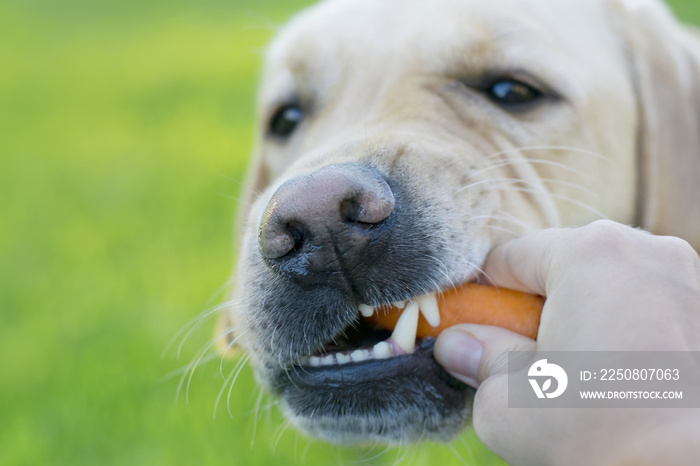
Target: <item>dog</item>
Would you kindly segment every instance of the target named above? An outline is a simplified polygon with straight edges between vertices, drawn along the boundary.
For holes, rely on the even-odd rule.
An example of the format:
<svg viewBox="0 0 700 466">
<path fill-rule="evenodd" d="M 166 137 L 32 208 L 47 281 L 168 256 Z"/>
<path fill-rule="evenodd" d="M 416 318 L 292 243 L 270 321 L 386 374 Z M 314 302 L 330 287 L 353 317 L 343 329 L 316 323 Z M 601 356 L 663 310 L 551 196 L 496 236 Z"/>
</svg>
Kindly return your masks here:
<svg viewBox="0 0 700 466">
<path fill-rule="evenodd" d="M 690 29 L 679 24 L 661 2 L 653 0 L 325 0 L 293 18 L 268 48 L 259 101 L 259 135 L 239 224 L 239 258 L 230 308 L 222 317 L 226 346 L 235 342 L 248 352 L 258 381 L 281 400 L 286 416 L 303 432 L 338 444 L 403 444 L 425 440 L 449 442 L 468 425 L 474 391 L 448 375 L 432 358 L 433 339 L 419 339 L 404 349 L 392 344 L 391 333 L 363 320 L 383 304 L 419 299 L 431 303 L 447 288 L 477 279 L 486 255 L 495 246 L 529 231 L 550 227 L 584 225 L 601 218 L 638 226 L 654 233 L 681 237 L 700 247 L 700 40 Z"/>
</svg>

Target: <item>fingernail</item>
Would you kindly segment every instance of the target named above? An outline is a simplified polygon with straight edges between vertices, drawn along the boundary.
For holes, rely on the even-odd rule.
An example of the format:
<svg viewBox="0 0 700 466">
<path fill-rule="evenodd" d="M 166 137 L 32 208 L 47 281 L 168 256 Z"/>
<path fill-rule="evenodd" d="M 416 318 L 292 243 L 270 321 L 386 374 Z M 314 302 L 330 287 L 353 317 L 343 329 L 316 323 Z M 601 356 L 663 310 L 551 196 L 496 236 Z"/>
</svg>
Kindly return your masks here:
<svg viewBox="0 0 700 466">
<path fill-rule="evenodd" d="M 483 349 L 482 343 L 472 335 L 456 329 L 445 330 L 439 337 L 434 348 L 434 356 L 437 362 L 441 365 L 456 378 L 471 386 L 478 387 L 478 371 Z"/>
</svg>

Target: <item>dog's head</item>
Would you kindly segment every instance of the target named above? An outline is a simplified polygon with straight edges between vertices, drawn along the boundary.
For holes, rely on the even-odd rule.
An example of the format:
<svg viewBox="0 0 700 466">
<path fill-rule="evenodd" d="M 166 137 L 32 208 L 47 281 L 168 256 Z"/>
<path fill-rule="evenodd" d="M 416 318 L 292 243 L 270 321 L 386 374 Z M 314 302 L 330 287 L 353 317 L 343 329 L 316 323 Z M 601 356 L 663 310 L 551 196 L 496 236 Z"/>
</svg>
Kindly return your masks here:
<svg viewBox="0 0 700 466">
<path fill-rule="evenodd" d="M 473 391 L 451 377 L 432 359 L 432 340 L 419 338 L 412 350 L 396 346 L 388 332 L 364 322 L 358 310 L 432 294 L 476 278 L 487 254 L 493 246 L 531 229 L 563 225 L 579 225 L 603 217 L 685 237 L 697 245 L 700 238 L 698 138 L 698 62 L 689 48 L 693 39 L 677 25 L 664 8 L 652 1 L 592 0 L 565 2 L 554 0 L 329 0 L 297 16 L 269 48 L 260 101 L 260 136 L 241 239 L 232 309 L 225 318 L 251 356 L 259 381 L 282 399 L 287 414 L 303 431 L 336 442 L 407 442 L 422 439 L 449 440 L 468 422 Z M 411 339 L 410 327 L 400 338 Z"/>
</svg>

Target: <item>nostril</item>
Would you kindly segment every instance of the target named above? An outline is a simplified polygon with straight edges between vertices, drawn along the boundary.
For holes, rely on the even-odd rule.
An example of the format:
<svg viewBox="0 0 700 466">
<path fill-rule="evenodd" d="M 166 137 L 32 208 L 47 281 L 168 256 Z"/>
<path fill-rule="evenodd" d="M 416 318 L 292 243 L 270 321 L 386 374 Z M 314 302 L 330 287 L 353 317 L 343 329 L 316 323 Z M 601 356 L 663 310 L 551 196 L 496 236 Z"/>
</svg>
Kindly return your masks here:
<svg viewBox="0 0 700 466">
<path fill-rule="evenodd" d="M 368 224 L 377 224 L 387 219 L 394 210 L 395 200 L 392 192 L 383 180 L 378 180 L 375 186 L 370 186 L 354 195 L 353 197 L 343 200 L 340 205 L 340 213 L 343 220 L 347 222 L 352 222 Z"/>
<path fill-rule="evenodd" d="M 259 233 L 259 241 L 261 253 L 265 259 L 278 259 L 297 251 L 302 248 L 306 236 L 302 225 L 297 222 L 290 222 L 286 224 L 274 226 L 267 225 L 260 228 Z"/>
<path fill-rule="evenodd" d="M 363 209 L 362 205 L 358 204 L 355 200 L 349 199 L 341 202 L 340 209 L 340 215 L 344 222 L 364 223 L 360 219 L 363 215 Z"/>
<path fill-rule="evenodd" d="M 291 253 L 301 250 L 303 246 L 307 236 L 302 224 L 295 222 L 291 222 L 287 224 L 287 233 L 293 243 L 291 249 L 284 255 Z"/>
<path fill-rule="evenodd" d="M 349 199 L 341 202 L 340 207 L 340 213 L 341 217 L 344 222 L 361 224 L 366 225 L 372 225 L 377 224 L 385 220 L 390 215 L 393 210 L 393 205 L 383 201 L 379 202 L 362 203 L 354 199 Z"/>
</svg>

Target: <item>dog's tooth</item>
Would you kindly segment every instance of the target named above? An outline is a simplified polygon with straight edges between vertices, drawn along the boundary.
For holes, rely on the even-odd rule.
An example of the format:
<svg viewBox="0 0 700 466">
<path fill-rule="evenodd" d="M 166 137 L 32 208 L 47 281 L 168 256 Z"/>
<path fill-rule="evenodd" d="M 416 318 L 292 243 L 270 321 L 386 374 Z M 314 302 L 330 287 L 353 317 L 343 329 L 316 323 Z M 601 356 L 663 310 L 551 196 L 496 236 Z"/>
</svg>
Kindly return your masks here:
<svg viewBox="0 0 700 466">
<path fill-rule="evenodd" d="M 405 301 L 399 301 L 391 303 L 393 306 L 399 308 L 399 309 L 403 309 L 406 305 L 407 302 Z"/>
<path fill-rule="evenodd" d="M 399 318 L 391 337 L 398 346 L 404 351 L 409 354 L 413 353 L 415 344 L 417 327 L 419 314 L 419 306 L 417 302 L 412 300 L 406 307 Z"/>
<path fill-rule="evenodd" d="M 374 306 L 372 306 L 364 304 L 360 304 L 359 306 L 359 310 L 362 316 L 367 318 L 372 316 L 374 312 Z"/>
<path fill-rule="evenodd" d="M 355 362 L 360 362 L 369 359 L 369 352 L 366 350 L 359 349 L 354 351 L 350 354 L 350 358 Z"/>
<path fill-rule="evenodd" d="M 375 359 L 383 359 L 391 357 L 393 354 L 393 346 L 385 341 L 376 344 L 373 348 L 373 355 Z"/>
<path fill-rule="evenodd" d="M 350 356 L 342 353 L 337 353 L 336 356 L 337 364 L 345 364 L 351 362 L 352 360 Z"/>
<path fill-rule="evenodd" d="M 333 354 L 329 354 L 321 358 L 321 365 L 333 365 L 337 362 L 335 362 L 335 358 Z"/>
<path fill-rule="evenodd" d="M 308 361 L 310 366 L 315 367 L 320 366 L 321 364 L 321 358 L 316 356 L 310 356 Z"/>
<path fill-rule="evenodd" d="M 420 310 L 428 324 L 433 327 L 438 327 L 440 324 L 440 315 L 436 295 L 433 293 L 418 296 L 415 300 L 419 303 Z"/>
</svg>

